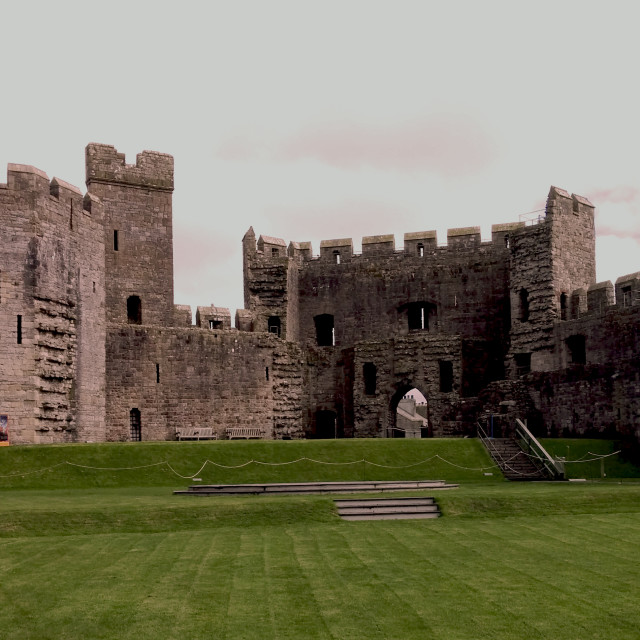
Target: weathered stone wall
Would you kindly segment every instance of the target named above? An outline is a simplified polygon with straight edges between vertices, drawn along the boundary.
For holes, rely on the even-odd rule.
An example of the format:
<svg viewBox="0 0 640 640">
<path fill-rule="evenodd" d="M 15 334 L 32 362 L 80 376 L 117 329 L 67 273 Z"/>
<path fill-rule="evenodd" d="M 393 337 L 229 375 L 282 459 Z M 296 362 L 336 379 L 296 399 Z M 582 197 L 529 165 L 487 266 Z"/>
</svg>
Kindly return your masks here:
<svg viewBox="0 0 640 640">
<path fill-rule="evenodd" d="M 86 147 L 86 173 L 88 191 L 102 202 L 104 213 L 105 278 L 107 322 L 127 323 L 127 301 L 130 296 L 140 297 L 142 324 L 150 325 L 171 326 L 173 321 L 173 255 L 172 220 L 173 157 L 148 150 L 138 154 L 135 166 L 126 164 L 124 155 L 111 146 L 92 143 Z"/>
<path fill-rule="evenodd" d="M 56 178 L 50 181 L 44 172 L 25 165 L 9 165 L 7 184 L 0 186 L 0 235 L 4 249 L 0 270 L 0 310 L 3 326 L 12 328 L 4 334 L 0 343 L 0 387 L 3 393 L 0 399 L 0 412 L 9 416 L 10 437 L 13 442 L 59 442 L 100 437 L 104 435 L 105 337 L 102 214 L 99 204 L 76 188 Z"/>
<path fill-rule="evenodd" d="M 513 376 L 517 372 L 513 357 L 517 354 L 530 354 L 532 371 L 547 371 L 554 369 L 554 354 L 553 327 L 555 322 L 570 315 L 574 306 L 587 308 L 586 290 L 595 284 L 595 252 L 594 207 L 584 197 L 569 194 L 561 189 L 552 186 L 547 201 L 545 215 L 536 225 L 516 230 L 510 235 L 511 255 L 511 340 L 510 369 Z M 582 290 L 582 301 L 578 293 L 577 303 L 570 295 L 576 290 Z"/>
<path fill-rule="evenodd" d="M 297 347 L 266 333 L 246 333 L 230 330 L 163 328 L 125 325 L 110 325 L 107 338 L 108 385 L 107 390 L 107 427 L 106 436 L 108 440 L 130 440 L 130 410 L 140 410 L 142 440 L 174 439 L 176 429 L 188 427 L 212 427 L 223 437 L 227 427 L 243 426 L 264 428 L 267 438 L 300 437 L 302 368 L 301 354 Z"/>
</svg>

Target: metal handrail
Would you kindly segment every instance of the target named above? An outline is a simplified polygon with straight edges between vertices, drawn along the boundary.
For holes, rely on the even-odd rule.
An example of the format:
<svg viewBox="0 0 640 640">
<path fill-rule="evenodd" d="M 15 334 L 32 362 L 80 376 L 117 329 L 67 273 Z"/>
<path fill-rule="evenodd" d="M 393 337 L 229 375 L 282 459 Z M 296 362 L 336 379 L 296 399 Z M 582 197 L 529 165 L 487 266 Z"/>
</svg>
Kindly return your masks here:
<svg viewBox="0 0 640 640">
<path fill-rule="evenodd" d="M 533 454 L 535 458 L 540 461 L 552 478 L 560 479 L 564 479 L 565 469 L 563 460 L 553 459 L 521 420 L 516 417 L 516 434 L 524 443 L 529 452 Z"/>
</svg>

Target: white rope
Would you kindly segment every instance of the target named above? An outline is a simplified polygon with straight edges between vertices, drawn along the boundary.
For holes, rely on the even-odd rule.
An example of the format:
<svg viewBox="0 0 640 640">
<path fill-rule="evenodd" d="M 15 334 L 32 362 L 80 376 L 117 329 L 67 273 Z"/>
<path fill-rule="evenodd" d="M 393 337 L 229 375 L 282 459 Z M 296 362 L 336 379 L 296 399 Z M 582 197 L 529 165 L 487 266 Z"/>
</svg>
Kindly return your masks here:
<svg viewBox="0 0 640 640">
<path fill-rule="evenodd" d="M 228 470 L 239 469 L 246 467 L 252 464 L 277 467 L 306 462 L 331 466 L 343 466 L 365 464 L 378 468 L 391 469 L 409 469 L 425 464 L 437 459 L 450 466 L 467 471 L 478 471 L 483 472 L 489 469 L 505 467 L 520 475 L 524 475 L 512 468 L 509 463 L 516 458 L 519 454 L 495 464 L 479 468 L 467 467 L 452 462 L 437 454 L 429 458 L 407 465 L 386 465 L 363 459 L 351 461 L 339 462 L 324 461 L 303 457 L 291 461 L 277 462 L 267 462 L 253 459 L 237 465 L 225 465 L 207 459 L 195 473 L 183 475 L 176 471 L 168 461 L 162 461 L 145 465 L 126 467 L 100 467 L 80 464 L 68 461 L 64 461 L 52 466 L 40 469 L 1 475 L 0 478 L 11 478 L 47 472 L 65 465 L 96 471 L 130 471 L 147 469 L 164 465 L 177 476 L 183 479 L 190 479 L 196 477 L 209 465 Z M 617 451 L 612 453 L 601 455 L 588 452 L 588 454 L 596 457 L 590 459 L 565 461 L 565 464 L 589 462 L 593 462 L 617 455 L 621 451 Z M 543 458 L 523 451 L 528 457 L 543 461 Z"/>
</svg>

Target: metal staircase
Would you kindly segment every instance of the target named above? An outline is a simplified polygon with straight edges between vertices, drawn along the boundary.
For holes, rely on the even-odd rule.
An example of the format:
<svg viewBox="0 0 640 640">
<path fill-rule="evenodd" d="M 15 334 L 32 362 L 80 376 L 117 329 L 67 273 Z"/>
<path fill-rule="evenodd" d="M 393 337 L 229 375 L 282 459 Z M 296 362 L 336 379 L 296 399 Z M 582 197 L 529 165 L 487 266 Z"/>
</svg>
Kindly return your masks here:
<svg viewBox="0 0 640 640">
<path fill-rule="evenodd" d="M 553 459 L 531 433 L 523 422 L 516 418 L 516 426 L 515 437 L 509 438 L 490 438 L 478 422 L 478 435 L 494 461 L 508 480 L 514 481 L 559 480 L 564 479 L 564 465 L 562 461 Z"/>
</svg>

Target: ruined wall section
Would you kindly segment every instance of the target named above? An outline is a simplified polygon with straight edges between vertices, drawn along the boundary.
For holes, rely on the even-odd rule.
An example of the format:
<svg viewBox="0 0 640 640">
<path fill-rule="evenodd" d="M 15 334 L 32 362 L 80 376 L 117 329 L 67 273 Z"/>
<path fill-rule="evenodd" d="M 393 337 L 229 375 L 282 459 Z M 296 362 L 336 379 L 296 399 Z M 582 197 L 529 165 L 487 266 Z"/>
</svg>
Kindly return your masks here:
<svg viewBox="0 0 640 640">
<path fill-rule="evenodd" d="M 169 155 L 145 150 L 138 155 L 134 166 L 126 164 L 124 154 L 120 154 L 113 146 L 91 143 L 86 148 L 86 180 L 88 191 L 102 202 L 104 209 L 105 274 L 107 321 L 115 323 L 127 323 L 127 300 L 135 295 L 141 299 L 141 323 L 147 325 L 172 326 L 174 320 L 173 293 L 172 195 L 174 183 L 173 157 Z"/>
<path fill-rule="evenodd" d="M 126 441 L 130 439 L 130 413 L 133 408 L 140 411 L 142 440 L 173 440 L 177 429 L 191 427 L 213 427 L 222 438 L 227 427 L 258 427 L 264 429 L 267 438 L 295 437 L 299 435 L 303 378 L 301 353 L 297 347 L 266 333 L 249 333 L 227 330 L 161 328 L 110 325 L 107 342 L 107 356 L 110 363 L 107 410 L 107 440 Z"/>
<path fill-rule="evenodd" d="M 243 261 L 245 306 L 251 313 L 253 332 L 271 332 L 284 339 L 290 340 L 288 320 L 289 296 L 288 286 L 291 268 L 291 260 L 288 256 L 286 244 L 282 239 L 261 235 L 256 243 L 252 227 L 243 238 Z"/>
<path fill-rule="evenodd" d="M 553 326 L 558 321 L 580 313 L 587 309 L 587 290 L 595 284 L 595 250 L 594 209 L 590 202 L 581 196 L 571 195 L 556 187 L 551 187 L 548 197 L 544 217 L 538 224 L 516 231 L 511 237 L 511 349 L 509 367 L 513 376 L 517 374 L 518 367 L 527 366 L 533 371 L 550 371 L 555 365 Z"/>
<path fill-rule="evenodd" d="M 10 437 L 13 442 L 64 442 L 95 438 L 104 429 L 104 401 L 105 369 L 104 346 L 104 281 L 102 277 L 101 258 L 104 252 L 100 205 L 74 187 L 55 177 L 51 182 L 42 171 L 25 165 L 9 165 L 7 185 L 0 189 L 0 209 L 4 252 L 1 270 L 0 307 L 5 326 L 13 328 L 3 337 L 1 385 L 10 421 Z"/>
<path fill-rule="evenodd" d="M 441 335 L 430 336 L 407 336 L 384 341 L 360 342 L 354 347 L 354 383 L 353 387 L 355 422 L 356 427 L 354 435 L 361 437 L 391 437 L 396 418 L 395 413 L 399 401 L 413 388 L 418 389 L 427 399 L 429 410 L 429 423 L 434 436 L 458 435 L 461 431 L 459 408 L 462 401 L 461 390 L 463 379 L 462 356 L 462 341 L 460 336 Z M 450 362 L 452 370 L 452 384 L 450 390 L 443 391 L 441 387 L 440 361 Z M 377 380 L 375 392 L 367 388 L 365 381 L 365 366 L 372 364 L 376 367 Z"/>
<path fill-rule="evenodd" d="M 551 226 L 545 217 L 538 224 L 515 231 L 510 238 L 511 262 L 510 278 L 511 296 L 511 343 L 510 362 L 512 374 L 515 375 L 516 367 L 513 359 L 526 356 L 530 358 L 530 368 L 534 370 L 551 369 L 552 334 L 556 303 L 553 291 L 553 276 L 551 246 Z"/>
<path fill-rule="evenodd" d="M 546 215 L 551 227 L 551 250 L 553 265 L 553 280 L 555 299 L 555 318 L 562 319 L 562 296 L 578 289 L 588 290 L 596 281 L 595 248 L 594 207 L 586 198 L 574 194 L 570 195 L 565 191 L 552 186 L 547 202 Z"/>
<path fill-rule="evenodd" d="M 353 255 L 350 249 L 351 241 L 347 243 L 324 241 L 320 258 L 302 261 L 299 277 L 299 307 L 300 341 L 308 346 L 316 343 L 315 317 L 324 314 L 334 316 L 335 346 L 349 346 L 358 341 L 386 339 L 393 336 L 406 336 L 414 332 L 457 334 L 465 336 L 493 336 L 498 344 L 508 331 L 508 252 L 500 242 L 481 243 L 479 229 L 449 230 L 448 246 L 438 247 L 435 241 L 435 232 L 424 232 L 421 253 L 409 242 L 405 242 L 405 250 L 396 252 L 386 236 L 364 238 L 362 255 Z M 424 304 L 424 328 L 410 328 L 410 306 Z M 335 258 L 337 250 L 341 253 L 339 263 Z"/>
</svg>

